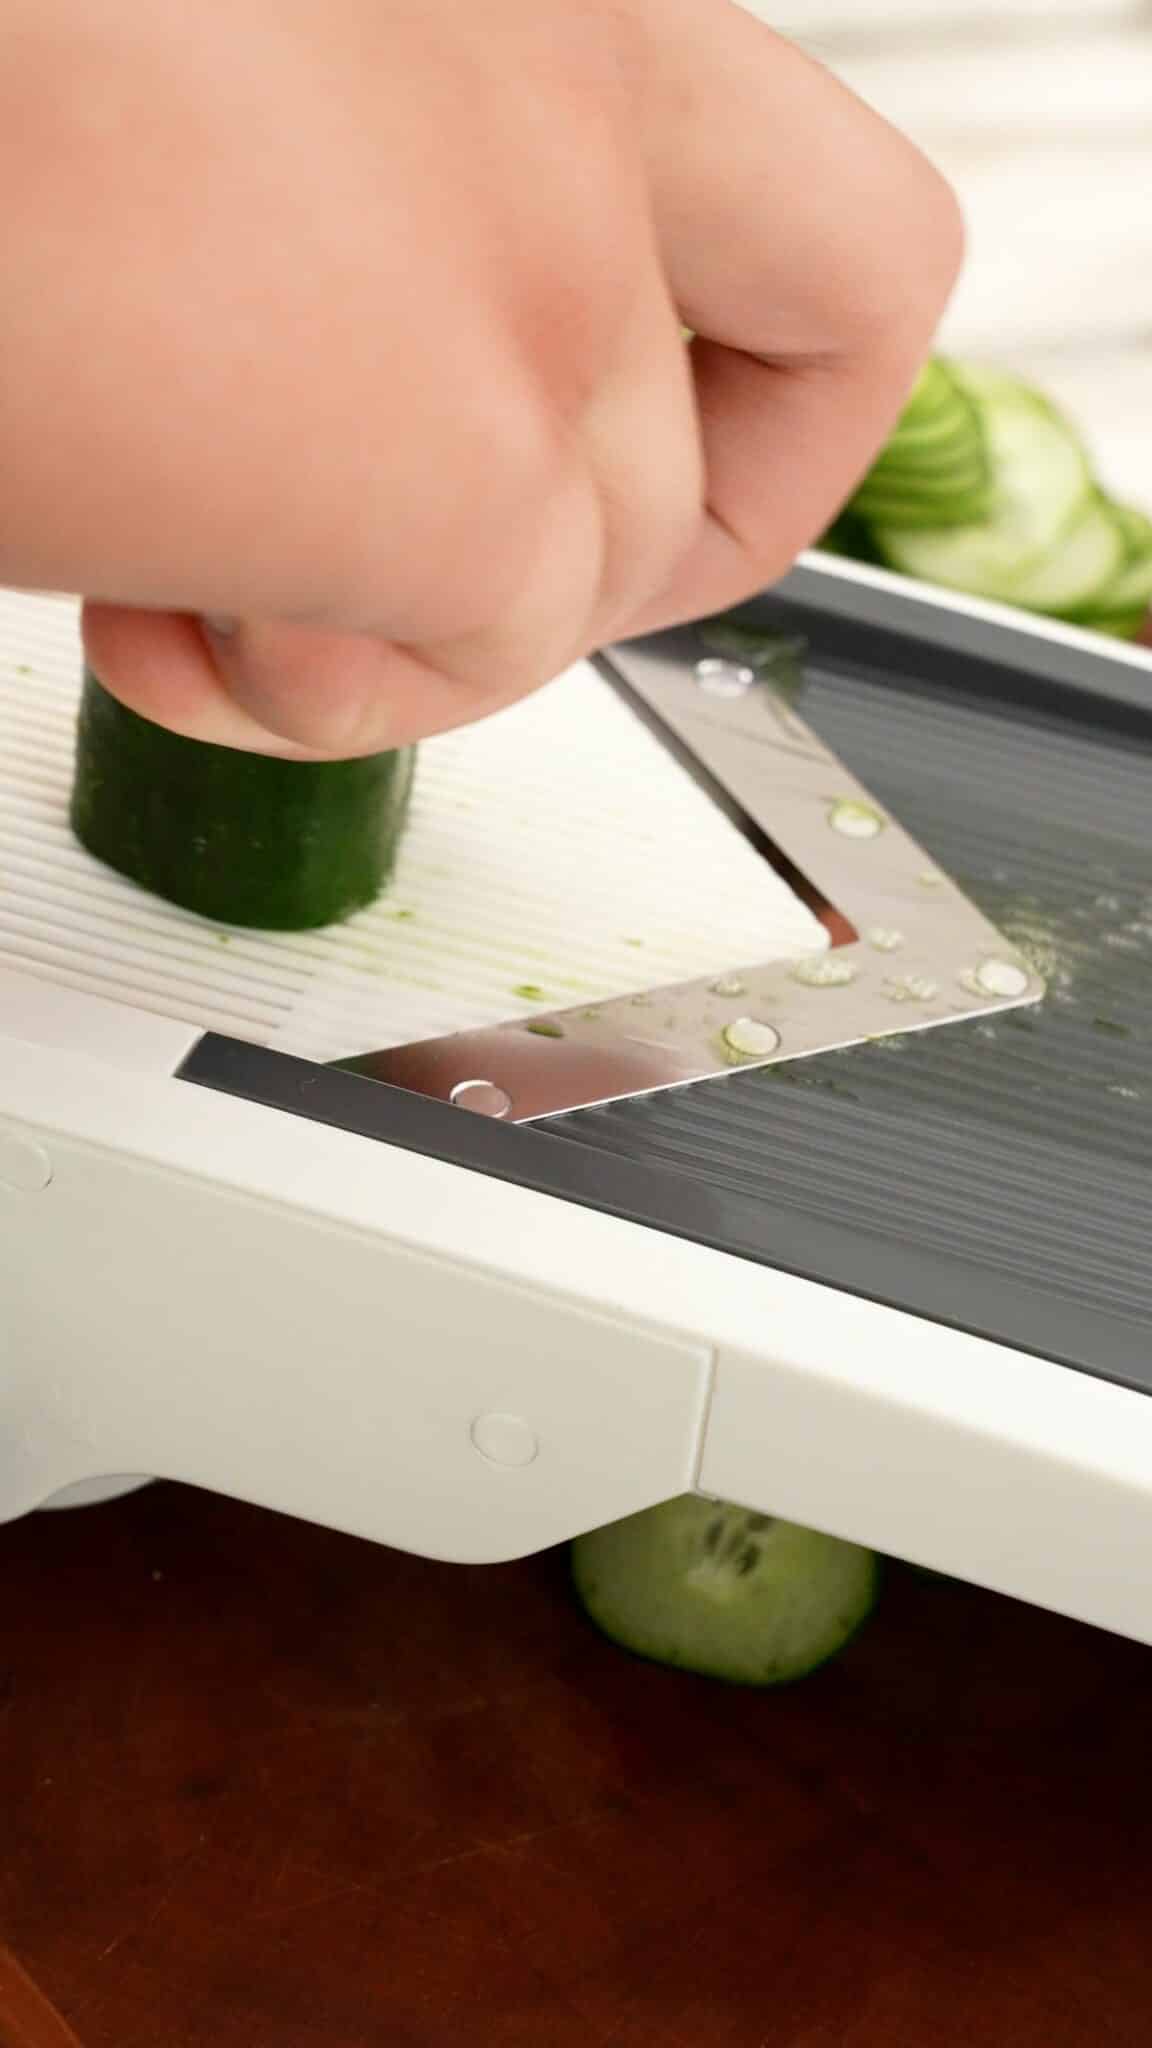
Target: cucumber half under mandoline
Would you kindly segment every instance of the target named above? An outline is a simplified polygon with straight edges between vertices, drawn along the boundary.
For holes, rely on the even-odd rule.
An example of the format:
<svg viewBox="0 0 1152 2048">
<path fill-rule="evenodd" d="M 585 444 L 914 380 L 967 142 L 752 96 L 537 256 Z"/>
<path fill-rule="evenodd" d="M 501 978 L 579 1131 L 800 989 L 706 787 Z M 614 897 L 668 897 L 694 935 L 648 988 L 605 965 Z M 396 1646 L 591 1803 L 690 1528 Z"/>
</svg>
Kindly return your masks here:
<svg viewBox="0 0 1152 2048">
<path fill-rule="evenodd" d="M 686 1495 L 577 1538 L 571 1547 L 574 1586 L 591 1619 L 607 1637 L 639 1656 L 735 1684 L 772 1686 L 800 1679 L 838 1653 L 857 1632 L 875 1606 L 880 1565 L 873 1551 L 766 1515 Z"/>
<path fill-rule="evenodd" d="M 144 889 L 213 921 L 270 930 L 304 930 L 343 920 L 375 899 L 389 876 L 406 816 L 413 769 L 411 749 L 349 761 L 302 763 L 265 757 L 175 736 L 124 707 L 88 674 L 81 703 L 71 814 L 72 829 L 88 851 Z"/>
</svg>

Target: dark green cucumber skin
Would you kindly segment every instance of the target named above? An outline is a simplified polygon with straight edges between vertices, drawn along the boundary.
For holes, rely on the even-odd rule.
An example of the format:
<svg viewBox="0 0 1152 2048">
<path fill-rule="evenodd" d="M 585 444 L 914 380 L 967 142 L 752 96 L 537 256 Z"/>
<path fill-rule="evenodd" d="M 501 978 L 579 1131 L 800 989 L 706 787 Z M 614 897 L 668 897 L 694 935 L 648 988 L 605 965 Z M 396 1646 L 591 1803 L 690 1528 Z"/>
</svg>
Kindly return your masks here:
<svg viewBox="0 0 1152 2048">
<path fill-rule="evenodd" d="M 375 900 L 390 875 L 406 817 L 415 762 L 412 749 L 347 761 L 300 763 L 247 753 L 174 735 L 119 704 L 90 672 L 84 677 L 70 818 L 76 838 L 95 857 L 150 892 L 214 922 L 267 930 L 302 931 L 339 922 Z"/>
</svg>

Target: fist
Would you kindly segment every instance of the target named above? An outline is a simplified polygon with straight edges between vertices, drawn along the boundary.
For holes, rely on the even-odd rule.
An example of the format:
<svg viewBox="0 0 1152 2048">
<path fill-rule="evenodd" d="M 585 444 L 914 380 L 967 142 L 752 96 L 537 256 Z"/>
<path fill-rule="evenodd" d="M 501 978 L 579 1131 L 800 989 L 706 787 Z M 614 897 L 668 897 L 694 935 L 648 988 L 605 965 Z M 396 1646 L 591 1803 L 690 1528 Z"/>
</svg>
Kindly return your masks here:
<svg viewBox="0 0 1152 2048">
<path fill-rule="evenodd" d="M 775 578 L 831 518 L 891 427 L 932 337 L 958 268 L 962 236 L 953 196 L 916 150 L 810 60 L 724 0 L 261 0 L 186 6 L 99 0 L 56 50 L 65 0 L 25 0 L 20 146 L 27 157 L 29 91 L 43 151 L 6 214 L 0 450 L 21 483 L 21 520 L 0 534 L 0 571 L 9 581 L 85 590 L 88 654 L 108 688 L 143 715 L 204 740 L 309 758 L 378 751 L 483 715 L 543 681 L 600 643 L 728 606 Z"/>
</svg>

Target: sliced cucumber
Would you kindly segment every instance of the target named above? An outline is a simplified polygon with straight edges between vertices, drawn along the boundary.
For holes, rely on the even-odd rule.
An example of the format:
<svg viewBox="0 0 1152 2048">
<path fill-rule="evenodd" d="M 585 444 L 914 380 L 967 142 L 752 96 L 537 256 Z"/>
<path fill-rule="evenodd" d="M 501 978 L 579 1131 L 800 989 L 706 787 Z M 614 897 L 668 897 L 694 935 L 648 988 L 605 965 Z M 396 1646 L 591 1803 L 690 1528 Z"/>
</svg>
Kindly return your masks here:
<svg viewBox="0 0 1152 2048">
<path fill-rule="evenodd" d="M 992 599 L 1017 602 L 1017 590 L 1039 572 L 1046 556 L 1088 512 L 1095 496 L 1087 454 L 1060 415 L 1026 387 L 997 373 L 979 373 L 972 395 L 979 395 L 995 477 L 995 501 L 989 518 L 966 526 L 913 531 L 893 524 L 874 527 L 875 538 L 890 566 L 920 579 Z"/>
<path fill-rule="evenodd" d="M 411 751 L 347 761 L 300 764 L 180 738 L 127 710 L 89 675 L 81 705 L 71 817 L 76 836 L 93 855 L 151 892 L 217 922 L 268 929 L 301 930 L 336 922 L 373 901 L 388 877 L 405 818 L 413 768 Z"/>
<path fill-rule="evenodd" d="M 1069 615 L 1068 623 L 1105 636 L 1131 641 L 1136 640 L 1149 622 L 1148 607 L 1143 607 L 1138 610 L 1121 613 L 1089 613 Z"/>
<path fill-rule="evenodd" d="M 866 1621 L 878 1594 L 879 1563 L 873 1551 L 769 1516 L 687 1495 L 582 1536 L 571 1546 L 574 1587 L 592 1620 L 612 1640 L 641 1657 L 740 1685 L 771 1686 L 802 1678 L 839 1652 Z"/>
<path fill-rule="evenodd" d="M 1124 545 L 1118 525 L 1105 502 L 1094 496 L 1086 502 L 1083 511 L 1034 569 L 1014 584 L 1012 601 L 1022 608 L 1061 616 L 1081 605 L 1107 597 L 1124 561 Z"/>
<path fill-rule="evenodd" d="M 1115 577 L 1098 599 L 1102 609 L 1119 612 L 1132 608 L 1145 609 L 1152 605 L 1152 519 L 1136 508 L 1112 502 L 1108 508 L 1119 533 L 1123 547 L 1123 559 Z"/>
<path fill-rule="evenodd" d="M 830 526 L 817 544 L 823 551 L 852 560 L 883 566 L 884 559 L 872 539 L 870 529 L 849 506 Z"/>
<path fill-rule="evenodd" d="M 956 525 L 976 522 L 988 515 L 992 505 L 992 490 L 989 474 L 982 462 L 949 462 L 933 475 L 927 464 L 923 475 L 907 473 L 897 477 L 873 472 L 852 500 L 852 508 L 859 517 L 886 524 Z"/>
<path fill-rule="evenodd" d="M 980 409 L 949 364 L 937 358 L 926 364 L 895 430 L 853 498 L 851 509 L 863 519 L 899 527 L 929 524 L 951 526 L 984 518 L 991 504 L 992 472 Z"/>
</svg>

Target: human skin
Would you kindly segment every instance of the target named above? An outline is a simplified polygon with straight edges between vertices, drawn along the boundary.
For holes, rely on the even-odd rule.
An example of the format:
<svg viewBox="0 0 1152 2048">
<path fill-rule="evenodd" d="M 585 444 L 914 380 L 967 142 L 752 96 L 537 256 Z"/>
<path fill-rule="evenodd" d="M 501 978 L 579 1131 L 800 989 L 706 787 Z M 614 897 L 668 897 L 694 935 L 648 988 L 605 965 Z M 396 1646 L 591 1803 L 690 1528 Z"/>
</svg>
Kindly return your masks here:
<svg viewBox="0 0 1152 2048">
<path fill-rule="evenodd" d="M 610 639 L 727 607 L 777 576 L 837 510 L 892 425 L 930 342 L 961 262 L 962 230 L 952 193 L 916 150 L 815 63 L 723 0 L 197 0 L 0 0 L 0 164 L 6 202 L 0 312 L 0 582 L 86 593 L 86 647 L 106 687 L 142 714 L 202 740 L 305 757 L 373 753 L 485 715 Z"/>
</svg>

